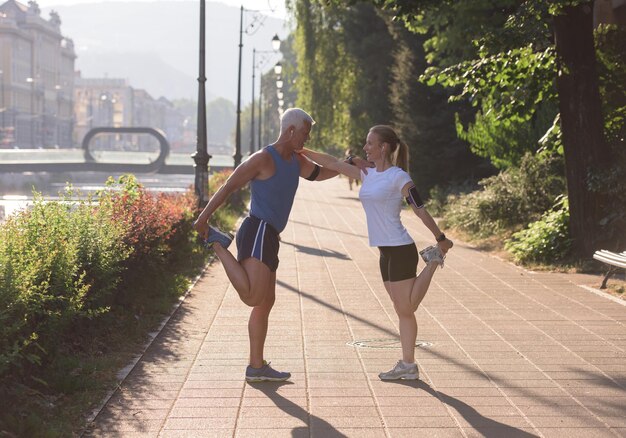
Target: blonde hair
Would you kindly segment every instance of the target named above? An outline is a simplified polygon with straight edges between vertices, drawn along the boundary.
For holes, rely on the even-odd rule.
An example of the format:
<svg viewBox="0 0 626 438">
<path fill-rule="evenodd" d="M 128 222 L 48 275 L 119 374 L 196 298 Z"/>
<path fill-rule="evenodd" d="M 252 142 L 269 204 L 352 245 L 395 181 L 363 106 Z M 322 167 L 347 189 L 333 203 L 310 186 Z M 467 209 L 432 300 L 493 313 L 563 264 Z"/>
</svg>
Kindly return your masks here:
<svg viewBox="0 0 626 438">
<path fill-rule="evenodd" d="M 375 125 L 369 131 L 377 134 L 381 143 L 388 143 L 390 146 L 389 154 L 389 159 L 392 165 L 396 166 L 408 172 L 409 160 L 409 152 L 408 147 L 399 137 L 393 128 L 387 125 Z"/>
</svg>

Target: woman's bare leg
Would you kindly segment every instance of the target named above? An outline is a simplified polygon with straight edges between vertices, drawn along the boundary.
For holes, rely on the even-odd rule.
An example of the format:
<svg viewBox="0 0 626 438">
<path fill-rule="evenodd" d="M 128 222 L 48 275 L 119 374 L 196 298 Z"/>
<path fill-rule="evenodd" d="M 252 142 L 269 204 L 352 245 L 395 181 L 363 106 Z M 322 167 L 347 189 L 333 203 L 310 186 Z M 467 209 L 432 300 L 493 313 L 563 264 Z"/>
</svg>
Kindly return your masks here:
<svg viewBox="0 0 626 438">
<path fill-rule="evenodd" d="M 439 264 L 435 262 L 430 262 L 423 269 L 414 280 L 409 298 L 411 310 L 415 312 L 424 298 L 429 288 L 433 276 Z"/>
</svg>

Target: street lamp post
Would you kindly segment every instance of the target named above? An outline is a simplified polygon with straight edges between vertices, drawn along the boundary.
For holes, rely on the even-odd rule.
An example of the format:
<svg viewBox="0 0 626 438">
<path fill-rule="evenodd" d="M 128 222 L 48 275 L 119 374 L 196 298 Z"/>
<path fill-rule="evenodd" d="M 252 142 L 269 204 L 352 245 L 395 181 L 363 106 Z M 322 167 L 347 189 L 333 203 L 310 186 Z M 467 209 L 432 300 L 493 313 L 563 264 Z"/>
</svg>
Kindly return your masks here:
<svg viewBox="0 0 626 438">
<path fill-rule="evenodd" d="M 200 0 L 200 30 L 199 53 L 198 102 L 197 125 L 197 147 L 196 151 L 192 156 L 195 163 L 195 192 L 198 198 L 198 208 L 201 209 L 208 203 L 208 164 L 211 157 L 208 153 L 207 148 L 206 106 L 205 87 L 206 78 L 205 75 L 205 0 Z"/>
<path fill-rule="evenodd" d="M 263 77 L 261 74 L 261 81 L 259 89 L 259 111 L 258 134 L 258 140 L 259 148 L 263 143 L 262 135 L 263 119 L 263 107 L 264 109 L 263 100 Z M 277 77 L 280 77 L 282 70 L 282 64 L 279 62 L 277 62 L 274 67 L 274 72 Z M 279 99 L 282 97 L 278 95 Z M 280 44 L 280 41 L 277 42 Z M 275 49 L 278 50 L 278 47 Z M 277 39 L 276 35 L 275 39 Z M 274 45 L 274 38 L 273 42 Z"/>
<path fill-rule="evenodd" d="M 263 79 L 262 81 L 263 76 L 261 73 L 260 77 L 259 96 L 259 111 L 258 134 L 258 142 L 259 150 L 262 146 L 262 123 L 263 101 Z"/>
<path fill-rule="evenodd" d="M 1 102 L 1 106 L 0 110 L 2 113 L 1 117 L 2 119 L 2 129 L 0 132 L 0 144 L 4 144 L 6 124 L 5 119 L 5 114 L 6 110 L 5 105 L 5 94 L 4 75 L 2 70 L 0 70 L 0 84 Z"/>
<path fill-rule="evenodd" d="M 250 156 L 256 151 L 255 144 L 255 71 L 257 67 L 261 69 L 268 58 L 260 58 L 258 67 L 256 61 L 256 54 L 276 54 L 280 47 L 281 42 L 277 34 L 271 40 L 273 51 L 260 51 L 253 47 L 252 78 L 252 89 L 251 112 L 251 123 L 250 146 Z M 259 102 L 258 147 L 261 148 L 262 101 L 262 81 L 263 75 L 261 71 L 260 77 L 259 96 Z M 275 66 L 274 69 L 277 74 L 281 74 L 279 69 L 283 69 L 279 61 Z"/>
<path fill-rule="evenodd" d="M 242 5 L 240 8 L 240 27 L 239 50 L 238 75 L 237 103 L 236 122 L 236 131 L 234 161 L 234 168 L 236 168 L 241 162 L 241 114 L 241 80 L 242 58 L 242 49 L 243 45 L 242 41 L 243 33 L 243 17 L 244 9 Z"/>
<path fill-rule="evenodd" d="M 244 30 L 243 25 L 244 9 L 243 4 L 240 8 L 239 52 L 238 71 L 237 104 L 235 142 L 235 152 L 233 156 L 234 160 L 234 169 L 241 163 L 242 154 L 241 153 L 241 83 L 242 61 L 243 36 Z M 277 51 L 280 45 L 280 40 L 277 34 L 272 38 L 272 45 L 275 51 Z M 252 127 L 250 152 L 253 153 L 254 145 L 254 127 Z M 253 89 L 254 87 L 254 59 L 253 61 Z M 253 94 L 252 111 L 254 111 L 254 92 Z M 254 126 L 254 114 L 252 114 L 252 123 Z M 257 51 L 253 51 L 253 58 L 255 53 Z M 250 27 L 254 26 L 254 22 L 251 26 Z"/>
<path fill-rule="evenodd" d="M 31 133 L 30 137 L 31 139 L 31 148 L 34 149 L 35 147 L 35 112 L 34 108 L 35 104 L 34 105 L 35 98 L 34 81 L 34 77 L 29 77 L 25 79 L 30 85 L 31 90 L 30 95 L 30 109 L 31 123 L 30 121 Z"/>
<path fill-rule="evenodd" d="M 254 143 L 255 135 L 254 123 L 255 121 L 255 91 L 254 93 L 255 85 L 255 72 L 256 62 L 255 60 L 256 50 L 257 49 L 253 48 L 252 69 L 252 91 L 251 114 L 251 120 L 250 143 L 250 147 L 249 154 L 252 155 L 255 151 L 255 141 Z M 259 110 L 260 113 L 260 107 Z"/>
</svg>

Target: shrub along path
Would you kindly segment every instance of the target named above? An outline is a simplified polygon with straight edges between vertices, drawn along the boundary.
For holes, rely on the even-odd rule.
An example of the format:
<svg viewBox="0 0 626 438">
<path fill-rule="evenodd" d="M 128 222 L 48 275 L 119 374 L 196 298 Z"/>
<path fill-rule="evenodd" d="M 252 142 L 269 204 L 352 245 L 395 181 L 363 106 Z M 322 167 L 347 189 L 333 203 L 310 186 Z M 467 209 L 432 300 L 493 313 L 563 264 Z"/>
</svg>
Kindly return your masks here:
<svg viewBox="0 0 626 438">
<path fill-rule="evenodd" d="M 242 436 L 464 437 L 481 436 L 610 437 L 626 435 L 626 306 L 575 285 L 579 277 L 557 274 L 529 272 L 457 242 L 446 261 L 446 267 L 436 273 L 432 286 L 417 314 L 419 327 L 417 357 L 420 373 L 419 382 L 380 382 L 376 374 L 391 367 L 400 356 L 396 315 L 378 275 L 377 250 L 367 246 L 365 218 L 355 192 L 349 192 L 345 178 L 318 183 L 301 182 L 290 223 L 282 235 L 276 304 L 271 319 L 265 354 L 276 368 L 293 372 L 292 380 L 285 383 L 245 384 L 243 377 L 247 359 L 247 309 L 238 299 L 218 262 L 211 265 L 175 314 L 84 435 L 89 436 L 157 437 Z M 407 212 L 404 221 L 420 249 L 434 241 L 418 219 Z M 357 340 L 360 346 L 347 345 Z"/>
</svg>

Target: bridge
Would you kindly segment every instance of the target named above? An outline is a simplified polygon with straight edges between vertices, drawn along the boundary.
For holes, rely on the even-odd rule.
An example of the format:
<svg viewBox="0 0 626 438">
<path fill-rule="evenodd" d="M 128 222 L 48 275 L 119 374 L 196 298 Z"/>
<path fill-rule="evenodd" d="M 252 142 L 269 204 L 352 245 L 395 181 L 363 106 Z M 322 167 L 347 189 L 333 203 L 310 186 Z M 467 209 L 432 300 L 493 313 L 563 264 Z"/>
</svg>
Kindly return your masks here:
<svg viewBox="0 0 626 438">
<path fill-rule="evenodd" d="M 91 130 L 84 137 L 81 149 L 0 149 L 0 173 L 49 172 L 53 173 L 72 172 L 111 172 L 134 173 L 184 174 L 195 174 L 194 161 L 189 153 L 170 153 L 170 146 L 162 131 L 148 127 L 99 127 Z M 155 137 L 159 144 L 159 150 L 154 152 L 133 152 L 106 150 L 93 151 L 90 147 L 91 141 L 97 136 L 103 134 L 140 134 Z M 211 158 L 209 165 L 211 172 L 232 168 L 234 164 L 233 156 L 223 155 L 216 155 Z"/>
<path fill-rule="evenodd" d="M 191 153 L 171 153 L 166 157 L 161 165 L 156 167 L 158 152 L 134 152 L 102 151 L 92 152 L 95 161 L 86 161 L 83 149 L 10 149 L 4 150 L 0 149 L 0 173 L 47 172 L 53 173 L 87 171 L 137 173 L 184 174 L 194 174 L 195 170 Z M 232 156 L 226 155 L 213 155 L 209 163 L 210 171 L 215 172 L 233 167 L 234 161 Z"/>
</svg>

